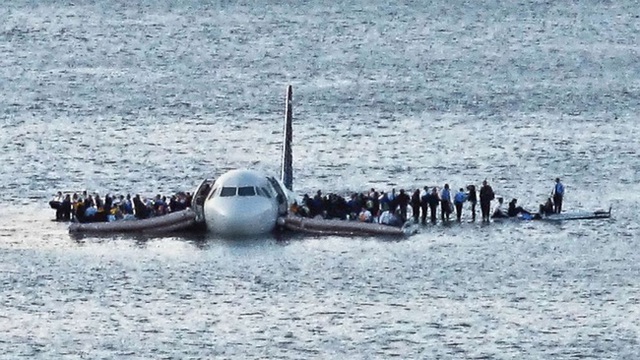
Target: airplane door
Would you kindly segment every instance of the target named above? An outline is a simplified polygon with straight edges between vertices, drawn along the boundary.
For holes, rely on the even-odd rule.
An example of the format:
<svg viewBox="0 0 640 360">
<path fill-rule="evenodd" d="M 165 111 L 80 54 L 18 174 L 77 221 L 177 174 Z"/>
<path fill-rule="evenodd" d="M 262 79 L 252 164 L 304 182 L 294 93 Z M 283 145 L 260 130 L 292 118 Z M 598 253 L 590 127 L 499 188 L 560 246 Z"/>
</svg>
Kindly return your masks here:
<svg viewBox="0 0 640 360">
<path fill-rule="evenodd" d="M 212 188 L 215 181 L 214 179 L 205 179 L 198 187 L 194 193 L 191 206 L 196 214 L 196 222 L 200 223 L 204 222 L 204 203 Z"/>
<path fill-rule="evenodd" d="M 279 215 L 285 215 L 288 211 L 288 205 L 287 198 L 285 193 L 276 179 L 272 177 L 267 177 L 272 186 L 275 190 L 277 194 L 278 207 L 278 211 Z"/>
</svg>

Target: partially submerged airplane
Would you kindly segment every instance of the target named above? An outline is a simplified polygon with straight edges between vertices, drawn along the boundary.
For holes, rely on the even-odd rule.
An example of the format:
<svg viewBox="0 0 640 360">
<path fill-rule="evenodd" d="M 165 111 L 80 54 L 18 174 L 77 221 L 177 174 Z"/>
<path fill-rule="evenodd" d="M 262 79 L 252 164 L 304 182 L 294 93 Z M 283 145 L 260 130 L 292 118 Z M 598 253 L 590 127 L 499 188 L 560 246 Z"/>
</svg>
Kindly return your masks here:
<svg viewBox="0 0 640 360">
<path fill-rule="evenodd" d="M 279 217 L 286 215 L 290 206 L 296 200 L 292 188 L 293 177 L 292 168 L 292 86 L 287 86 L 283 151 L 281 175 L 280 179 L 252 170 L 244 169 L 232 170 L 215 179 L 205 179 L 195 192 L 193 208 L 197 216 L 196 220 L 205 224 L 207 229 L 213 233 L 226 236 L 249 235 L 257 235 L 271 232 L 276 226 Z"/>
<path fill-rule="evenodd" d="M 164 216 L 141 220 L 94 223 L 73 223 L 70 227 L 70 232 L 91 232 L 95 233 L 124 232 L 163 233 L 170 231 L 184 230 L 194 227 L 205 227 L 209 232 L 226 237 L 232 236 L 252 236 L 270 233 L 277 227 L 308 233 L 342 235 L 402 235 L 406 233 L 401 228 L 372 223 L 304 218 L 288 215 L 289 208 L 296 200 L 296 196 L 293 192 L 292 119 L 292 86 L 288 85 L 286 93 L 284 135 L 281 173 L 280 179 L 253 170 L 243 169 L 231 170 L 214 179 L 205 179 L 195 191 L 191 208 Z"/>
<path fill-rule="evenodd" d="M 312 219 L 289 215 L 288 210 L 296 200 L 296 196 L 293 192 L 292 119 L 292 87 L 288 85 L 286 95 L 283 152 L 280 179 L 253 170 L 245 169 L 232 170 L 215 179 L 205 179 L 195 191 L 191 208 L 167 215 L 142 220 L 93 223 L 72 223 L 69 232 L 81 232 L 104 233 L 123 232 L 164 233 L 195 228 L 206 228 L 209 232 L 226 237 L 232 236 L 255 236 L 269 233 L 278 227 L 306 233 L 338 235 L 404 235 L 411 232 L 406 229 L 381 224 L 336 220 Z M 611 214 L 610 208 L 608 212 L 601 211 L 582 213 L 558 214 L 544 220 L 568 220 L 608 218 Z"/>
<path fill-rule="evenodd" d="M 209 179 L 204 180 L 195 192 L 193 209 L 196 213 L 196 220 L 204 223 L 209 232 L 225 236 L 243 236 L 269 233 L 279 226 L 295 231 L 323 234 L 361 234 L 400 235 L 404 234 L 403 229 L 379 224 L 318 219 L 305 219 L 288 215 L 289 208 L 296 200 L 296 196 L 293 192 L 292 117 L 292 86 L 288 85 L 286 93 L 285 102 L 285 118 L 281 175 L 280 179 L 248 169 L 230 171 L 213 180 Z"/>
</svg>

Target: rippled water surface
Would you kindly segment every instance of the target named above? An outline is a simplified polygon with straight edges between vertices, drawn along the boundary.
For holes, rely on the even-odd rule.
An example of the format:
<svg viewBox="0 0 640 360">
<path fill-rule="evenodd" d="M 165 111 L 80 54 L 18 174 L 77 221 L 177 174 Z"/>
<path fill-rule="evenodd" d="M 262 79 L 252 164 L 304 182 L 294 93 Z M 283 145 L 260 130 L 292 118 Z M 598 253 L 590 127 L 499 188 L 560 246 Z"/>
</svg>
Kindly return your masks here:
<svg viewBox="0 0 640 360">
<path fill-rule="evenodd" d="M 634 359 L 639 357 L 640 270 L 638 209 L 640 171 L 638 113 L 640 109 L 640 13 L 636 1 L 562 3 L 433 1 L 399 4 L 377 1 L 242 4 L 189 1 L 72 2 L 52 1 L 13 1 L 0 8 L 0 219 L 0 358 L 451 358 Z M 55 223 L 46 202 L 56 190 L 161 193 L 193 189 L 203 178 L 242 166 L 275 173 L 279 170 L 284 89 L 294 85 L 294 186 L 299 193 L 421 187 L 450 183 L 455 188 L 488 179 L 498 194 L 533 209 L 547 196 L 557 175 L 567 186 L 566 210 L 614 207 L 612 220 L 559 223 L 458 223 L 421 227 L 419 233 L 403 240 L 286 235 L 236 242 L 212 237 L 70 237 L 64 224 Z"/>
</svg>

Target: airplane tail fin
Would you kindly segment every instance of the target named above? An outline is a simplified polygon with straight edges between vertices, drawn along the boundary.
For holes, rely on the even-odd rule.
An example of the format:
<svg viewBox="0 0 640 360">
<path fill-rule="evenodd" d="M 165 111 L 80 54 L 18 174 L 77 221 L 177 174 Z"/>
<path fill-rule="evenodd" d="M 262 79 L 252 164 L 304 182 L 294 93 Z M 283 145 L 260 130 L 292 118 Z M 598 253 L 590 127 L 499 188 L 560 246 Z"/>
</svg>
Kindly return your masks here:
<svg viewBox="0 0 640 360">
<path fill-rule="evenodd" d="M 285 187 L 291 191 L 292 191 L 293 175 L 293 171 L 292 164 L 293 160 L 292 149 L 292 131 L 293 133 L 292 124 L 292 87 L 290 84 L 287 88 L 285 102 L 285 113 L 284 134 L 283 153 L 281 175 L 281 180 Z"/>
</svg>

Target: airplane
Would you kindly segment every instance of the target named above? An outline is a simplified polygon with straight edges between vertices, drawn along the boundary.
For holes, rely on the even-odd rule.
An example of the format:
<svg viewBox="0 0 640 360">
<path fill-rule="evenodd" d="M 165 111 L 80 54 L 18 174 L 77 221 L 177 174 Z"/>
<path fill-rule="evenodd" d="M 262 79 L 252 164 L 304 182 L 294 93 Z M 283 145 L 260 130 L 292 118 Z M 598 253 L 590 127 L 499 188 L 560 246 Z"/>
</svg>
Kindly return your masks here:
<svg viewBox="0 0 640 360">
<path fill-rule="evenodd" d="M 196 223 L 204 223 L 209 232 L 226 237 L 233 236 L 255 236 L 269 233 L 278 227 L 300 232 L 320 234 L 347 235 L 405 235 L 404 229 L 375 223 L 304 218 L 288 215 L 288 210 L 297 199 L 293 191 L 292 114 L 292 86 L 288 85 L 286 93 L 284 133 L 281 174 L 279 179 L 254 170 L 244 169 L 232 170 L 215 179 L 205 179 L 195 191 L 192 208 L 196 214 Z"/>
<path fill-rule="evenodd" d="M 280 179 L 254 170 L 246 169 L 239 169 L 228 171 L 216 179 L 205 179 L 196 190 L 194 197 L 194 208 L 197 222 L 204 222 L 208 231 L 222 236 L 244 236 L 265 234 L 273 231 L 277 224 L 279 217 L 285 216 L 296 198 L 292 190 L 293 176 L 292 164 L 293 160 L 292 151 L 292 86 L 288 85 L 286 93 L 285 102 L 285 117 L 283 149 L 281 173 Z"/>
<path fill-rule="evenodd" d="M 194 193 L 191 208 L 163 216 L 135 221 L 122 221 L 91 223 L 73 222 L 69 228 L 70 233 L 92 232 L 96 233 L 135 232 L 164 233 L 194 228 L 205 228 L 208 232 L 224 237 L 241 237 L 267 234 L 279 228 L 308 233 L 339 235 L 405 235 L 403 229 L 380 224 L 337 220 L 303 218 L 287 213 L 296 200 L 293 189 L 292 118 L 292 86 L 288 85 L 286 93 L 284 135 L 281 173 L 279 179 L 255 170 L 245 169 L 231 170 L 214 179 L 204 179 Z"/>
</svg>

